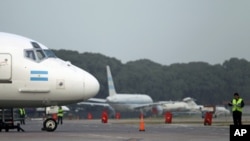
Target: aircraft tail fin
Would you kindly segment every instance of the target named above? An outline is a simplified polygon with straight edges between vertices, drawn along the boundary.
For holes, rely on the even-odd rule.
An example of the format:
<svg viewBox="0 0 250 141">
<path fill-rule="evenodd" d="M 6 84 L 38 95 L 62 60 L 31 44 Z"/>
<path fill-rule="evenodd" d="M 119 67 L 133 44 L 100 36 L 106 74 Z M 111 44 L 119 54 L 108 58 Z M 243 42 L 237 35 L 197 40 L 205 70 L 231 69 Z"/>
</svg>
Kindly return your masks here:
<svg viewBox="0 0 250 141">
<path fill-rule="evenodd" d="M 198 106 L 193 98 L 187 97 L 182 100 L 187 103 L 190 107 L 194 107 Z"/>
<path fill-rule="evenodd" d="M 110 68 L 111 67 L 107 66 L 107 76 L 108 82 L 109 96 L 115 95 L 116 93 L 116 92 L 113 80 L 111 73 Z"/>
</svg>

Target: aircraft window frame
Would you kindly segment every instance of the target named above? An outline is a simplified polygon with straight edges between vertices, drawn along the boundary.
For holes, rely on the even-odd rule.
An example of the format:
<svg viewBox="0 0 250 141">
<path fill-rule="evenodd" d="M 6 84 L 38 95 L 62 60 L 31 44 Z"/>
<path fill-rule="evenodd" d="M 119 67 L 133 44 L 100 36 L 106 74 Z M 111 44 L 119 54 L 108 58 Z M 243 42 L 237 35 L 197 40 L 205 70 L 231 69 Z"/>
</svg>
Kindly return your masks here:
<svg viewBox="0 0 250 141">
<path fill-rule="evenodd" d="M 53 51 L 49 49 L 42 49 L 39 44 L 35 42 L 31 42 L 31 43 L 33 47 L 32 49 L 24 49 L 24 54 L 26 55 L 23 55 L 27 58 L 32 60 L 36 62 L 40 62 L 48 58 L 57 58 L 57 57 Z"/>
<path fill-rule="evenodd" d="M 24 52 L 24 56 L 27 58 L 36 62 L 40 62 L 48 58 L 57 58 L 57 57 L 52 50 L 46 49 L 42 50 L 44 49 L 25 49 Z"/>
<path fill-rule="evenodd" d="M 40 45 L 36 42 L 31 42 L 32 46 L 37 49 L 41 49 Z"/>
<path fill-rule="evenodd" d="M 23 55 L 27 58 L 36 62 L 41 62 L 43 60 L 47 58 L 45 54 L 42 49 L 25 49 L 24 52 L 25 55 Z"/>
<path fill-rule="evenodd" d="M 42 49 L 35 49 L 35 52 L 38 59 L 40 61 L 45 60 L 43 59 L 47 58 L 45 54 Z"/>
<path fill-rule="evenodd" d="M 31 60 L 36 61 L 36 56 L 33 49 L 28 49 L 30 50 L 25 49 L 27 50 L 24 50 L 25 54 L 25 57 Z"/>
<path fill-rule="evenodd" d="M 57 58 L 57 57 L 53 51 L 49 49 L 45 49 L 43 50 L 47 58 Z"/>
</svg>

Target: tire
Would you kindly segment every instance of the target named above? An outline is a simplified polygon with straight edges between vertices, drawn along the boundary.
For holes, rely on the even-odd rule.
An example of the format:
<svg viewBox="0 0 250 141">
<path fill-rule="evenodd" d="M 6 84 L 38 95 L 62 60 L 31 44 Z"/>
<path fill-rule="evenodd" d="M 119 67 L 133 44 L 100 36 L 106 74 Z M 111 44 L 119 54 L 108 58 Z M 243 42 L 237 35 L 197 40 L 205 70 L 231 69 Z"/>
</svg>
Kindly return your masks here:
<svg viewBox="0 0 250 141">
<path fill-rule="evenodd" d="M 52 132 L 56 130 L 57 128 L 57 124 L 56 120 L 53 119 L 53 118 L 50 118 L 46 119 L 43 123 L 43 129 L 49 132 Z"/>
</svg>

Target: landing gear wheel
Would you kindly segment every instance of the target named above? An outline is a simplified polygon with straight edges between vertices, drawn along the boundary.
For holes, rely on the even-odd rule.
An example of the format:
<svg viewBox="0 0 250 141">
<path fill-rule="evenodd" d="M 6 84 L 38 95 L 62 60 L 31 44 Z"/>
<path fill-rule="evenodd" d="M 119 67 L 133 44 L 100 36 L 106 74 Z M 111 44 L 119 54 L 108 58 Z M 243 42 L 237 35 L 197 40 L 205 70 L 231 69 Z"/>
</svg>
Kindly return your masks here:
<svg viewBox="0 0 250 141">
<path fill-rule="evenodd" d="M 42 130 L 47 130 L 45 131 L 51 132 L 55 131 L 57 127 L 57 123 L 56 120 L 53 119 L 53 118 L 49 118 L 47 119 L 43 122 L 43 126 Z"/>
</svg>

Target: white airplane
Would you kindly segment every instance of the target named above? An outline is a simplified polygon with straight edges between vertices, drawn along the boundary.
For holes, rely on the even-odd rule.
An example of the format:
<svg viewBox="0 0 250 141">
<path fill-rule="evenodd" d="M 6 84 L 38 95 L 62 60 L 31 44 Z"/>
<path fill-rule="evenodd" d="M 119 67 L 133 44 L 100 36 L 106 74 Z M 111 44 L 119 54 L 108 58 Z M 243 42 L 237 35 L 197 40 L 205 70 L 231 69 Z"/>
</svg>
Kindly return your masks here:
<svg viewBox="0 0 250 141">
<path fill-rule="evenodd" d="M 157 105 L 156 108 L 159 116 L 166 112 L 182 113 L 193 114 L 201 113 L 202 115 L 203 118 L 206 112 L 211 112 L 213 113 L 213 117 L 217 117 L 222 115 L 227 116 L 225 115 L 230 115 L 231 112 L 223 106 L 211 106 L 197 105 L 194 99 L 189 97 L 187 97 L 182 100 L 183 101 L 162 101 L 158 102 L 163 104 L 160 105 Z"/>
<path fill-rule="evenodd" d="M 166 112 L 183 113 L 199 113 L 201 112 L 201 108 L 204 106 L 200 105 L 197 105 L 194 100 L 193 98 L 187 97 L 185 98 L 181 101 L 162 101 L 158 102 L 162 105 L 158 105 L 155 107 L 158 113 L 158 115 L 161 115 Z"/>
<path fill-rule="evenodd" d="M 219 116 L 226 116 L 231 114 L 230 110 L 227 109 L 223 106 L 203 106 L 201 109 L 201 111 L 203 115 L 202 115 L 204 118 L 204 114 L 207 112 L 212 112 L 213 113 L 213 117 L 215 117 L 215 118 Z"/>
<path fill-rule="evenodd" d="M 109 92 L 109 96 L 105 99 L 95 98 L 91 98 L 87 100 L 90 102 L 79 102 L 78 105 L 84 105 L 99 106 L 110 107 L 108 108 L 113 109 L 116 111 L 121 111 L 119 112 L 126 111 L 139 111 L 142 113 L 151 110 L 153 105 L 157 104 L 159 103 L 154 103 L 151 97 L 145 94 L 128 94 L 118 93 L 116 92 L 113 80 L 109 66 L 107 66 L 107 75 Z"/>
<path fill-rule="evenodd" d="M 231 114 L 230 110 L 227 109 L 223 106 L 217 106 L 215 107 L 215 111 L 214 115 L 215 117 L 222 116 L 226 116 Z"/>
<path fill-rule="evenodd" d="M 21 107 L 44 107 L 58 105 L 65 105 L 81 101 L 85 101 L 90 98 L 95 96 L 99 91 L 100 86 L 98 80 L 92 75 L 84 70 L 73 65 L 70 62 L 57 58 L 51 50 L 42 44 L 34 40 L 21 36 L 9 33 L 0 32 L 0 109 L 2 109 L 0 113 L 0 129 L 10 130 L 9 128 L 6 121 L 5 121 L 7 114 L 5 116 L 5 111 L 9 108 L 11 109 Z M 44 120 L 43 129 L 47 131 L 53 131 L 57 128 L 57 124 L 55 120 L 51 118 Z"/>
</svg>

